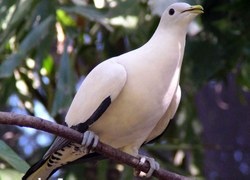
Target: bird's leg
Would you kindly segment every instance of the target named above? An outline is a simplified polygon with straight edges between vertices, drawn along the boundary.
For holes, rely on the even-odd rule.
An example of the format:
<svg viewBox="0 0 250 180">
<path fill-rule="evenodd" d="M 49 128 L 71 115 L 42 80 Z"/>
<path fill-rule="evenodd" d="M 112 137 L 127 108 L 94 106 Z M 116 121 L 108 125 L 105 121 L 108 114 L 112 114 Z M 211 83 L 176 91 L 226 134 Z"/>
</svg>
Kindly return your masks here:
<svg viewBox="0 0 250 180">
<path fill-rule="evenodd" d="M 81 144 L 86 147 L 90 149 L 95 148 L 97 145 L 99 141 L 99 138 L 94 132 L 90 131 L 86 131 L 85 133 L 84 131 L 82 143 Z"/>
<path fill-rule="evenodd" d="M 156 162 L 154 158 L 146 157 L 148 156 L 138 155 L 139 159 L 140 157 L 140 163 L 138 164 L 142 165 L 147 161 L 148 161 L 150 165 L 150 169 L 149 170 L 146 174 L 146 176 L 147 178 L 151 177 L 154 171 L 155 170 L 159 170 L 160 168 L 160 166 L 158 162 Z M 137 176 L 144 176 L 140 174 L 142 173 L 136 170 L 136 172 L 135 172 Z"/>
</svg>

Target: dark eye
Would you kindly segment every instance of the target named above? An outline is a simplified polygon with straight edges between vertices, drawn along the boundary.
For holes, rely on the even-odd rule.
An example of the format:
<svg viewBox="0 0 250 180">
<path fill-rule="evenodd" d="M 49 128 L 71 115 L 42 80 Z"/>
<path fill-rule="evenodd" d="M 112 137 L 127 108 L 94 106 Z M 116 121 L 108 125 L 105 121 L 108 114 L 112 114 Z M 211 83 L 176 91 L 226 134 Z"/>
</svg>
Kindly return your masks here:
<svg viewBox="0 0 250 180">
<path fill-rule="evenodd" d="M 169 15 L 173 15 L 175 12 L 175 10 L 171 8 L 169 11 Z"/>
</svg>

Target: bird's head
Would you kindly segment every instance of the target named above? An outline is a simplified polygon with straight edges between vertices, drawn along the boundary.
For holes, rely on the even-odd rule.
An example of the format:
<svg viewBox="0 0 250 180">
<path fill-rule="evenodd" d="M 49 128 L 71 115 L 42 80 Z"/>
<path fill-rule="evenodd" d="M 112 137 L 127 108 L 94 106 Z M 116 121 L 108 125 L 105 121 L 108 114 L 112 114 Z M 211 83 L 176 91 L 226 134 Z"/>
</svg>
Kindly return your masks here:
<svg viewBox="0 0 250 180">
<path fill-rule="evenodd" d="M 196 5 L 192 6 L 186 3 L 175 3 L 171 5 L 164 11 L 164 12 L 161 19 L 161 23 L 162 23 L 168 26 L 172 27 L 176 25 L 179 27 L 185 27 L 198 15 L 204 12 L 203 9 L 204 8 L 200 5 Z"/>
</svg>

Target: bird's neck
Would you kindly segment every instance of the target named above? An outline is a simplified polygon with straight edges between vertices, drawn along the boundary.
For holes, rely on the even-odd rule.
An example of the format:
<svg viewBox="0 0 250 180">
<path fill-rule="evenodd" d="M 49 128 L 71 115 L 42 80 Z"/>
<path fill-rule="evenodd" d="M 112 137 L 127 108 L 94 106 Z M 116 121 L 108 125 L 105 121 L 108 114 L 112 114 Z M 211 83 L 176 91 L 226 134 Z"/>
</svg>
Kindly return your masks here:
<svg viewBox="0 0 250 180">
<path fill-rule="evenodd" d="M 176 29 L 164 28 L 160 26 L 159 26 L 152 37 L 148 42 L 145 47 L 148 51 L 154 52 L 158 57 L 154 62 L 155 63 L 160 63 L 162 66 L 162 68 L 175 67 L 181 67 L 184 52 L 186 35 L 186 29 L 180 29 L 182 28 Z M 167 59 L 165 58 L 168 57 Z"/>
<path fill-rule="evenodd" d="M 160 23 L 155 32 L 149 41 L 149 43 L 157 45 L 157 44 L 162 46 L 163 45 L 167 46 L 172 44 L 172 46 L 176 45 L 176 43 L 180 43 L 184 45 L 182 46 L 185 46 L 185 42 L 187 31 L 186 27 L 184 28 L 177 27 L 173 28 L 164 26 L 161 24 Z M 164 44 L 165 42 L 166 44 L 166 45 Z"/>
<path fill-rule="evenodd" d="M 158 27 L 158 28 L 155 33 L 149 41 L 142 47 L 140 52 L 143 52 L 145 58 L 143 60 L 144 62 L 147 66 L 147 72 L 151 72 L 158 78 L 165 81 L 170 83 L 172 78 L 175 77 L 176 80 L 177 78 L 177 82 L 178 84 L 180 74 L 183 56 L 184 52 L 186 35 L 186 31 L 179 30 L 181 31 L 178 32 L 169 30 L 161 28 Z M 152 58 L 152 52 L 153 53 L 153 57 L 155 58 Z"/>
</svg>

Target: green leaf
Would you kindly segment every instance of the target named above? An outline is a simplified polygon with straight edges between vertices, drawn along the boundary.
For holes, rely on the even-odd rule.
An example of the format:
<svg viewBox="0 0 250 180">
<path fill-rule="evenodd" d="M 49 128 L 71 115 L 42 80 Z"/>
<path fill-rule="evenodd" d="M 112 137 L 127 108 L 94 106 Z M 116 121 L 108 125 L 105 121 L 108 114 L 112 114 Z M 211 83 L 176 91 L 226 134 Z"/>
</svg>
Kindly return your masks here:
<svg viewBox="0 0 250 180">
<path fill-rule="evenodd" d="M 133 172 L 134 172 L 132 168 L 127 165 L 124 165 L 124 171 L 122 173 L 121 180 L 123 180 L 134 179 Z"/>
<path fill-rule="evenodd" d="M 45 69 L 49 75 L 51 73 L 54 65 L 53 57 L 50 55 L 49 55 L 43 60 L 43 64 L 42 67 L 45 68 Z"/>
<path fill-rule="evenodd" d="M 0 158 L 4 160 L 8 163 L 14 168 L 19 171 L 24 173 L 24 172 L 28 171 L 27 170 L 30 166 L 14 152 L 4 141 L 0 140 Z"/>
<path fill-rule="evenodd" d="M 8 25 L 8 28 L 11 29 L 16 26 L 17 26 L 18 22 L 19 24 L 21 20 L 25 18 L 27 14 L 30 10 L 32 5 L 32 1 L 28 0 L 20 0 L 16 7 L 16 10 L 11 19 Z"/>
<path fill-rule="evenodd" d="M 51 26 L 54 22 L 55 19 L 54 16 L 50 16 L 47 18 L 32 30 L 26 37 L 22 42 L 19 50 L 25 53 L 26 53 L 33 48 L 38 45 L 41 41 L 42 40 L 49 34 Z"/>
<path fill-rule="evenodd" d="M 25 39 L 22 42 L 19 48 L 19 50 L 18 52 L 11 55 L 6 59 L 0 67 L 0 78 L 7 77 L 11 76 L 15 68 L 19 66 L 25 58 L 30 50 L 39 44 L 44 38 L 46 36 L 49 34 L 49 30 L 51 26 L 54 21 L 54 17 L 52 16 L 50 16 L 47 18 L 27 35 Z"/>
<path fill-rule="evenodd" d="M 21 173 L 15 170 L 11 169 L 0 169 L 0 180 L 14 180 L 21 179 L 23 175 L 23 173 Z"/>
<path fill-rule="evenodd" d="M 246 91 L 250 91 L 250 84 L 249 80 L 250 74 L 250 63 L 246 60 L 243 62 L 242 63 L 240 68 L 240 72 L 237 74 L 236 78 L 237 82 L 241 85 L 243 90 Z"/>
<path fill-rule="evenodd" d="M 1 43 L 0 46 L 0 53 L 4 47 L 5 44 L 8 40 L 13 34 L 16 29 L 17 31 L 17 26 L 20 25 L 21 21 L 25 18 L 26 18 L 28 13 L 30 10 L 32 5 L 32 1 L 30 0 L 21 0 L 17 2 L 16 8 L 8 23 L 7 27 L 3 33 L 0 38 Z M 10 13 L 9 10 L 8 13 Z"/>
<path fill-rule="evenodd" d="M 77 14 L 86 18 L 92 21 L 93 21 L 97 22 L 101 24 L 108 29 L 112 29 L 112 27 L 108 25 L 106 19 L 105 21 L 106 15 L 106 14 L 99 10 L 98 10 L 92 6 L 73 6 L 71 7 L 60 7 L 62 8 L 59 8 L 68 13 L 72 13 Z"/>
<path fill-rule="evenodd" d="M 67 47 L 66 42 L 64 49 L 64 51 L 61 58 L 61 61 L 58 74 L 58 78 L 56 89 L 55 97 L 53 103 L 52 112 L 52 116 L 54 116 L 59 112 L 67 108 L 70 104 L 73 98 L 75 83 L 73 75 L 73 71 L 72 66 L 70 62 L 70 58 L 68 53 L 67 51 Z"/>
<path fill-rule="evenodd" d="M 2 105 L 7 103 L 9 98 L 10 98 L 10 96 L 14 94 L 12 93 L 16 91 L 16 86 L 14 85 L 16 85 L 15 81 L 16 83 L 14 76 L 13 76 L 10 78 L 6 79 L 2 81 L 1 80 L 0 87 L 0 93 L 1 91 L 0 95 L 1 103 Z"/>
<path fill-rule="evenodd" d="M 0 78 L 5 78 L 10 77 L 13 73 L 14 69 L 21 64 L 22 60 L 26 57 L 25 56 L 23 53 L 19 52 L 17 53 L 15 53 L 11 55 L 1 64 L 0 69 Z"/>
<path fill-rule="evenodd" d="M 56 12 L 58 20 L 64 25 L 69 26 L 75 26 L 76 23 L 74 19 L 65 13 L 63 10 L 59 9 L 56 11 Z"/>
<path fill-rule="evenodd" d="M 108 164 L 108 162 L 106 161 L 100 161 L 98 165 L 98 170 L 97 168 L 98 173 L 96 174 L 98 174 L 98 178 L 96 179 L 103 179 L 103 177 L 107 177 L 108 167 L 109 169 Z"/>
<path fill-rule="evenodd" d="M 14 3 L 15 5 L 15 1 L 13 0 L 3 0 L 1 1 L 0 2 L 0 23 L 1 21 L 1 20 L 6 18 L 6 16 L 8 13 L 9 12 L 5 10 L 9 9 Z"/>
<path fill-rule="evenodd" d="M 104 20 L 105 16 L 106 15 L 92 6 L 72 6 L 70 7 L 61 7 L 62 10 L 68 13 L 74 13 L 85 17 L 89 19 L 89 20 L 102 22 Z"/>
</svg>

